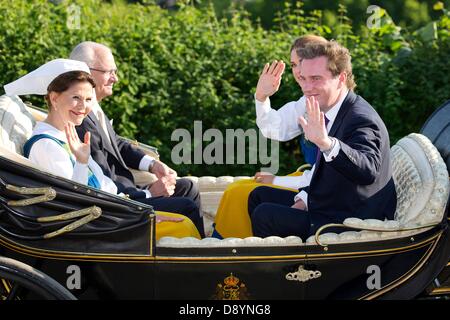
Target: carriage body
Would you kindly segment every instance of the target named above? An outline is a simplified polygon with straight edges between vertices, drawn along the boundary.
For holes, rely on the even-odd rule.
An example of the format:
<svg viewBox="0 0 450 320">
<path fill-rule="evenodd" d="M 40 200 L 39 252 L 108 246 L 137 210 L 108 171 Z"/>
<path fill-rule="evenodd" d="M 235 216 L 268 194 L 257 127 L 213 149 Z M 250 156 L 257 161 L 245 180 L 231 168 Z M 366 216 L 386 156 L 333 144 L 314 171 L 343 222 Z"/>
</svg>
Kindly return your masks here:
<svg viewBox="0 0 450 320">
<path fill-rule="evenodd" d="M 420 177 L 441 174 L 440 186 L 434 176 L 435 184 L 422 186 L 429 202 L 422 209 L 430 214 L 427 219 L 415 208 L 405 206 L 404 211 L 417 211 L 407 224 L 351 220 L 341 226 L 350 230 L 340 234 L 326 233 L 326 227 L 309 239 L 271 237 L 239 239 L 176 239 L 168 237 L 155 241 L 155 214 L 150 206 L 93 189 L 50 174 L 31 166 L 15 152 L 2 147 L 0 157 L 0 255 L 25 263 L 54 279 L 78 299 L 363 299 L 409 299 L 431 295 L 450 295 L 449 273 L 450 241 L 448 213 L 448 177 L 450 141 L 450 101 L 429 118 L 422 131 L 436 147 L 441 156 L 428 156 L 430 171 Z M 12 289 L 12 282 L 2 275 L 0 267 L 0 296 L 7 296 Z M 220 198 L 220 191 L 207 186 L 203 190 L 206 199 Z M 32 290 L 23 290 L 21 298 L 35 298 L 37 293 Z M 402 144 L 406 149 L 417 138 L 419 146 L 423 139 L 414 136 Z M 405 192 L 405 198 L 420 197 Z M 74 279 L 75 274 L 79 276 L 78 283 Z M 17 113 L 9 116 L 18 117 Z"/>
</svg>

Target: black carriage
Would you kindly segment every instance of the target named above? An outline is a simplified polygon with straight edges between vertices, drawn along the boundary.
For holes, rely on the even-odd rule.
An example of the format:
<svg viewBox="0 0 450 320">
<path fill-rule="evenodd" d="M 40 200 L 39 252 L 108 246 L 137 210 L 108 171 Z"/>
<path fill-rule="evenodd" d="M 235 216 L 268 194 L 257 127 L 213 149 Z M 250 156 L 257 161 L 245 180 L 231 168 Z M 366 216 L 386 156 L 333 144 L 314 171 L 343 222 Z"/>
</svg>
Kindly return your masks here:
<svg viewBox="0 0 450 320">
<path fill-rule="evenodd" d="M 38 110 L 24 105 L 18 97 L 1 96 L 0 101 L 0 123 L 1 127 L 0 166 L 0 298 L 109 299 L 379 299 L 406 299 L 450 295 L 449 265 L 450 249 L 448 207 L 449 198 L 450 138 L 450 101 L 437 110 L 425 124 L 421 134 L 412 134 L 400 140 L 392 149 L 394 175 L 399 198 L 395 221 L 347 219 L 342 225 L 326 225 L 309 239 L 274 237 L 218 240 L 211 238 L 200 240 L 189 238 L 179 239 L 168 237 L 155 240 L 155 216 L 152 208 L 134 201 L 106 193 L 42 171 L 20 155 L 22 145 L 29 135 L 34 120 L 42 115 Z M 206 200 L 212 192 L 218 199 L 223 188 L 206 187 L 204 191 Z M 328 228 L 342 228 L 342 233 L 330 233 Z"/>
</svg>

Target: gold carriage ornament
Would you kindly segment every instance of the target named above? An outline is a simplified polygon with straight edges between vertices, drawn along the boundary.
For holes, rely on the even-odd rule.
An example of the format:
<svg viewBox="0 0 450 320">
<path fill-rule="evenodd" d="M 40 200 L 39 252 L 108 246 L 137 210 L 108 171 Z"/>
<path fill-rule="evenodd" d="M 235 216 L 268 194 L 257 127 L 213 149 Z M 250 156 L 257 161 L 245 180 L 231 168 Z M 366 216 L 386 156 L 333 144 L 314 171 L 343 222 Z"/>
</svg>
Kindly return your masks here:
<svg viewBox="0 0 450 320">
<path fill-rule="evenodd" d="M 297 271 L 286 274 L 286 279 L 291 281 L 295 281 L 306 282 L 310 280 L 318 278 L 322 275 L 320 271 L 318 271 L 306 270 L 303 265 L 300 265 Z"/>
<path fill-rule="evenodd" d="M 248 300 L 248 294 L 246 285 L 238 278 L 231 273 L 230 275 L 223 280 L 223 284 L 221 283 L 217 284 L 216 289 L 216 293 L 213 297 L 213 299 L 218 300 Z"/>
</svg>

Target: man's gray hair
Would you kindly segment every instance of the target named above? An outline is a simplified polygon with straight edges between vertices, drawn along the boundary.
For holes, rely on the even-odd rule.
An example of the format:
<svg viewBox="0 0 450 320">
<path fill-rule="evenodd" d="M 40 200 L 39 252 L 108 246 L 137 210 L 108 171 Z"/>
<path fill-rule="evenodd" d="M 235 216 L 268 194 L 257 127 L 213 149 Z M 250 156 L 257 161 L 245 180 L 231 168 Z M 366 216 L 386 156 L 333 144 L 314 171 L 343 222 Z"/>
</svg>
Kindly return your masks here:
<svg viewBox="0 0 450 320">
<path fill-rule="evenodd" d="M 106 50 L 111 52 L 110 48 L 102 44 L 90 41 L 85 41 L 78 44 L 72 51 L 69 57 L 71 59 L 85 62 L 88 66 L 92 66 L 97 59 L 97 55 L 99 50 Z"/>
</svg>

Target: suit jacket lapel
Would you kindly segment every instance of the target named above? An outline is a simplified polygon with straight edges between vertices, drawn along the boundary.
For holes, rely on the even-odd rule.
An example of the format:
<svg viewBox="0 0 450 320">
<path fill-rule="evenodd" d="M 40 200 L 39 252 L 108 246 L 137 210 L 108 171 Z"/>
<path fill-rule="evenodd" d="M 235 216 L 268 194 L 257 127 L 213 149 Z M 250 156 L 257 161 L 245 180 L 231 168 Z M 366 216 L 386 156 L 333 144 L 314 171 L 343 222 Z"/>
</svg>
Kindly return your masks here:
<svg viewBox="0 0 450 320">
<path fill-rule="evenodd" d="M 108 132 L 110 135 L 111 139 L 108 138 L 103 130 L 99 121 L 93 112 L 89 112 L 88 116 L 94 123 L 101 137 L 102 141 L 102 143 L 107 151 L 117 158 L 116 159 L 126 168 L 128 168 L 122 158 L 114 139 L 113 140 L 114 135 L 111 134 L 109 120 L 108 120 L 105 115 L 105 120 L 107 123 Z"/>
<path fill-rule="evenodd" d="M 329 136 L 335 137 L 334 136 L 341 125 L 343 121 L 345 115 L 350 107 L 354 102 L 356 98 L 356 94 L 352 91 L 349 91 L 346 98 L 345 98 L 337 115 L 336 116 L 335 120 L 331 129 L 330 128 Z"/>
<path fill-rule="evenodd" d="M 119 148 L 117 144 L 117 140 L 115 139 L 116 135 L 116 134 L 110 122 L 109 118 L 105 115 L 105 120 L 108 133 L 111 139 L 108 139 L 108 141 L 110 140 L 114 149 L 116 153 L 116 157 L 121 163 L 125 168 L 128 168 L 123 159 L 120 152 Z"/>
</svg>

